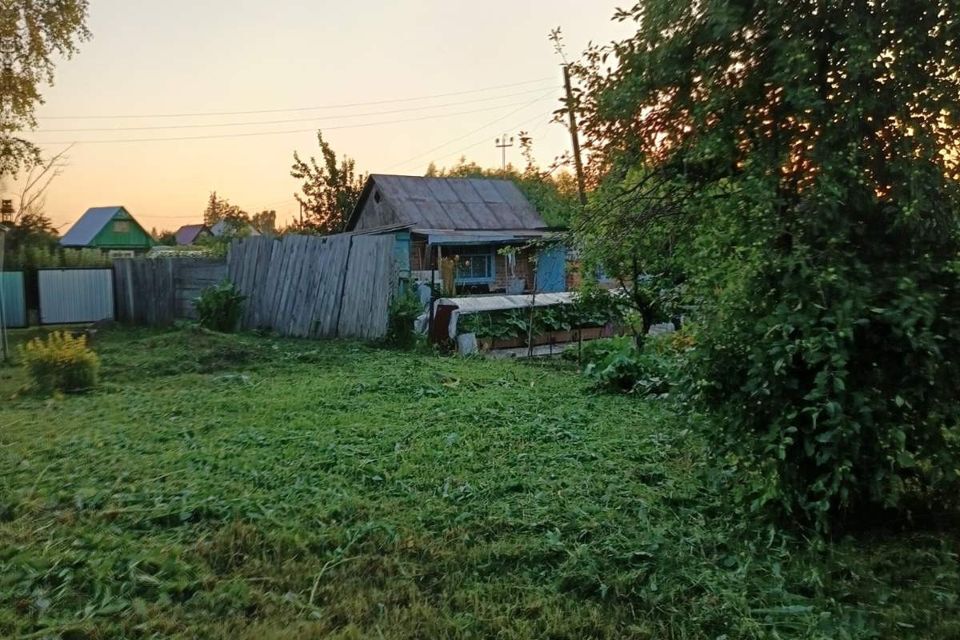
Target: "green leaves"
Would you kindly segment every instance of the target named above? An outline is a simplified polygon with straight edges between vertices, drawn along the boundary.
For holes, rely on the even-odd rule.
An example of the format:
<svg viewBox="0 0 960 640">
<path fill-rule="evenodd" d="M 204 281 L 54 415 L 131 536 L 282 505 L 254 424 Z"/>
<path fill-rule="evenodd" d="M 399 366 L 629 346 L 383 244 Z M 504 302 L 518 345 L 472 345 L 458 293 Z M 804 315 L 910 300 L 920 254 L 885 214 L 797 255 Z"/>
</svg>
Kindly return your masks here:
<svg viewBox="0 0 960 640">
<path fill-rule="evenodd" d="M 691 388 L 703 405 L 719 414 L 721 450 L 748 462 L 758 504 L 778 503 L 780 513 L 825 530 L 876 509 L 957 507 L 960 413 L 960 282 L 955 265 L 960 248 L 960 155 L 956 154 L 960 113 L 960 14 L 941 0 L 809 4 L 715 0 L 693 6 L 662 0 L 642 0 L 621 15 L 638 21 L 634 36 L 609 48 L 591 48 L 578 71 L 583 86 L 581 115 L 596 165 L 609 171 L 591 206 L 588 251 L 621 273 L 680 273 L 682 303 L 699 324 Z M 657 299 L 633 277 L 635 296 L 649 309 Z M 658 176 L 660 188 L 644 181 L 643 175 Z M 618 60 L 608 73 L 605 60 Z"/>
</svg>

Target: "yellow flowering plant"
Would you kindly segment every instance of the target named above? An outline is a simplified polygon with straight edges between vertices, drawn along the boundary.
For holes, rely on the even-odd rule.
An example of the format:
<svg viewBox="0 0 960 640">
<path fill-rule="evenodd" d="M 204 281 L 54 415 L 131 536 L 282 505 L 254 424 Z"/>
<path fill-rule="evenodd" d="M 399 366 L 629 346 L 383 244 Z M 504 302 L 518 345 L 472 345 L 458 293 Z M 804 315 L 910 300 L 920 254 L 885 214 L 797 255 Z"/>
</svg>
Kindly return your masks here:
<svg viewBox="0 0 960 640">
<path fill-rule="evenodd" d="M 85 335 L 76 337 L 67 332 L 59 331 L 52 333 L 44 339 L 34 338 L 18 349 L 22 363 L 37 390 L 46 393 L 57 391 L 68 392 L 77 392 L 91 389 L 96 386 L 100 362 L 95 352 L 88 347 Z"/>
</svg>

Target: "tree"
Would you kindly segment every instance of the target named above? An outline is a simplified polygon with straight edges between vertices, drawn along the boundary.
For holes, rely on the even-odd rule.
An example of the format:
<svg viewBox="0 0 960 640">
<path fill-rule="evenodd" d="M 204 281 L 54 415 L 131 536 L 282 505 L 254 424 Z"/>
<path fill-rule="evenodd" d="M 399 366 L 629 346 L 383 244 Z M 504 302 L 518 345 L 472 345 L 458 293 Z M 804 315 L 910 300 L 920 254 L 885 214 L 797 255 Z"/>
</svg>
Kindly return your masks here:
<svg viewBox="0 0 960 640">
<path fill-rule="evenodd" d="M 323 137 L 322 132 L 318 130 L 317 138 L 321 153 L 321 163 L 314 157 L 310 157 L 308 161 L 303 161 L 295 150 L 294 155 L 294 163 L 291 170 L 292 177 L 303 181 L 302 194 L 294 194 L 306 214 L 302 225 L 298 225 L 298 230 L 322 234 L 331 234 L 343 231 L 351 213 L 358 202 L 366 180 L 366 175 L 361 175 L 356 173 L 354 160 L 346 156 L 338 161 L 335 153 Z"/>
<path fill-rule="evenodd" d="M 232 227 L 237 229 L 245 227 L 250 221 L 249 215 L 238 206 L 230 203 L 228 199 L 219 197 L 215 191 L 209 195 L 207 207 L 204 212 L 204 224 L 211 227 L 222 221 L 226 221 Z"/>
<path fill-rule="evenodd" d="M 250 220 L 251 224 L 260 234 L 271 235 L 275 234 L 277 230 L 276 225 L 276 219 L 277 215 L 275 210 L 265 210 L 251 216 Z"/>
<path fill-rule="evenodd" d="M 701 398 L 720 415 L 723 450 L 752 478 L 753 505 L 778 505 L 784 514 L 826 528 L 873 510 L 942 506 L 957 503 L 960 406 L 955 391 L 960 381 L 960 303 L 958 146 L 960 105 L 960 16 L 954 0 L 874 0 L 782 2 L 773 0 L 709 0 L 694 3 L 642 0 L 616 17 L 637 22 L 636 35 L 609 47 L 592 47 L 576 70 L 583 89 L 578 108 L 594 172 L 610 172 L 623 165 L 656 170 L 701 195 L 696 231 L 684 246 L 699 312 L 695 365 Z"/>
<path fill-rule="evenodd" d="M 54 56 L 70 57 L 79 50 L 79 44 L 91 36 L 86 24 L 88 5 L 87 0 L 7 0 L 0 5 L 0 175 L 13 174 L 42 162 L 38 146 L 18 135 L 36 125 L 34 111 L 37 105 L 44 103 L 39 87 L 45 82 L 52 85 L 54 77 Z"/>
<path fill-rule="evenodd" d="M 61 175 L 67 164 L 69 147 L 46 159 L 39 159 L 36 164 L 32 165 L 19 184 L 19 188 L 13 199 L 13 218 L 6 223 L 11 228 L 7 235 L 8 248 L 14 253 L 22 248 L 37 247 L 48 250 L 57 244 L 57 231 L 46 211 L 46 193 L 52 182 Z"/>
<path fill-rule="evenodd" d="M 668 180 L 658 171 L 647 169 L 634 169 L 623 175 L 613 171 L 593 192 L 586 208 L 575 208 L 571 239 L 580 248 L 585 273 L 600 271 L 620 284 L 627 300 L 640 319 L 635 335 L 637 346 L 642 347 L 653 323 L 678 318 L 682 312 L 682 290 L 686 278 L 683 257 L 675 250 L 693 231 L 696 218 L 688 204 L 696 196 L 681 182 Z"/>
</svg>

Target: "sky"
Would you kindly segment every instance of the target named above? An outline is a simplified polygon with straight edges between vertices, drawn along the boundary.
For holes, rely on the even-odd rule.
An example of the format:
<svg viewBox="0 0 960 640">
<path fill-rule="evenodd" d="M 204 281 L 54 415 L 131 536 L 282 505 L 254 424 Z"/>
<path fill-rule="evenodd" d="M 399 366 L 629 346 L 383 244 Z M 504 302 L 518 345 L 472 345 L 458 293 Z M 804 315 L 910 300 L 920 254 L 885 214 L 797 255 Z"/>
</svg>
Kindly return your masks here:
<svg viewBox="0 0 960 640">
<path fill-rule="evenodd" d="M 353 0 L 90 0 L 89 26 L 94 36 L 73 59 L 58 62 L 54 86 L 43 89 L 46 104 L 37 109 L 39 126 L 31 136 L 50 155 L 70 145 L 68 165 L 47 191 L 46 211 L 63 233 L 89 206 L 124 205 L 148 229 L 168 230 L 200 221 L 210 191 L 251 212 L 275 208 L 282 223 L 296 215 L 298 182 L 289 175 L 294 149 L 306 157 L 317 153 L 316 128 L 320 128 L 336 152 L 354 158 L 360 172 L 422 175 L 430 162 L 449 167 L 463 156 L 484 166 L 498 167 L 502 159 L 494 138 L 530 131 L 539 163 L 547 164 L 570 147 L 568 131 L 550 118 L 563 96 L 560 62 L 547 37 L 552 27 L 562 27 L 569 57 L 576 57 L 591 42 L 604 43 L 630 35 L 630 26 L 610 20 L 622 0 Z M 521 164 L 518 147 L 508 148 L 508 160 Z"/>
</svg>

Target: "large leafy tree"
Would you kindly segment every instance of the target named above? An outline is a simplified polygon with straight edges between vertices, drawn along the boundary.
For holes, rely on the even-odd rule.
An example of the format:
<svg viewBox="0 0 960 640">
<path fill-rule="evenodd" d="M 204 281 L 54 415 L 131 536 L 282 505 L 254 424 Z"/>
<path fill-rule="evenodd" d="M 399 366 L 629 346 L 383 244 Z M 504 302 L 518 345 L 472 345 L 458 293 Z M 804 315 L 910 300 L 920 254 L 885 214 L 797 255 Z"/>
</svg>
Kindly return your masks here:
<svg viewBox="0 0 960 640">
<path fill-rule="evenodd" d="M 296 223 L 295 227 L 302 231 L 321 234 L 329 234 L 341 232 L 359 200 L 367 175 L 357 173 L 354 159 L 345 156 L 338 160 L 336 154 L 328 142 L 324 140 L 322 132 L 317 131 L 317 139 L 321 154 L 319 162 L 314 156 L 305 161 L 295 152 L 291 173 L 292 177 L 303 181 L 302 193 L 294 195 L 306 214 L 302 223 Z"/>
<path fill-rule="evenodd" d="M 210 194 L 203 216 L 205 225 L 211 227 L 223 221 L 227 222 L 233 227 L 238 229 L 246 227 L 250 221 L 249 215 L 240 207 L 229 202 L 227 198 L 220 197 L 215 191 Z"/>
<path fill-rule="evenodd" d="M 36 106 L 44 102 L 40 89 L 44 83 L 53 84 L 55 60 L 58 56 L 69 57 L 78 51 L 79 44 L 90 36 L 86 23 L 88 7 L 88 0 L 4 0 L 0 5 L 0 175 L 18 173 L 21 169 L 40 163 L 39 147 L 22 137 L 22 133 L 31 129 L 36 125 L 34 114 Z"/>
<path fill-rule="evenodd" d="M 584 88 L 579 107 L 594 170 L 612 171 L 625 164 L 653 168 L 685 181 L 700 193 L 697 232 L 685 248 L 700 300 L 699 371 L 703 398 L 719 411 L 730 457 L 750 465 L 756 505 L 779 504 L 785 512 L 825 527 L 862 510 L 934 505 L 945 496 L 956 499 L 960 368 L 960 310 L 958 142 L 960 103 L 960 7 L 955 0 L 704 0 L 684 4 L 669 0 L 643 0 L 616 17 L 637 22 L 636 35 L 611 47 L 591 49 L 577 72 Z"/>
</svg>

